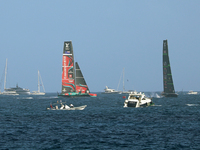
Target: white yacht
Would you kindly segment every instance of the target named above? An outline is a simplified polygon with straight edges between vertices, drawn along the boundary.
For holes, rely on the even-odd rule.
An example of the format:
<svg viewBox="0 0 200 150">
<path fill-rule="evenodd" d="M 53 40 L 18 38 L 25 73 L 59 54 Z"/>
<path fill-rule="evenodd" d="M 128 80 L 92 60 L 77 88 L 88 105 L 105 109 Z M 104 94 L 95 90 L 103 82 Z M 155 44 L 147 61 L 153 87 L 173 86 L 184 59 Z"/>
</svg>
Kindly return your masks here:
<svg viewBox="0 0 200 150">
<path fill-rule="evenodd" d="M 120 93 L 119 92 L 114 90 L 115 89 L 110 89 L 106 86 L 107 87 L 103 90 L 106 91 L 104 93 L 112 94 L 116 93 Z"/>
<path fill-rule="evenodd" d="M 10 88 L 6 88 L 6 84 L 7 70 L 7 58 L 6 60 L 5 72 L 4 83 L 4 91 L 0 94 L 3 95 L 29 95 L 30 94 L 30 90 L 28 89 L 22 88 L 17 86 L 19 85 L 17 83 L 16 87 Z"/>
<path fill-rule="evenodd" d="M 199 93 L 198 92 L 190 91 L 186 94 L 191 94 L 195 95 Z"/>
<path fill-rule="evenodd" d="M 8 95 L 7 93 L 11 93 L 9 95 L 15 95 L 15 93 L 19 95 L 29 95 L 30 94 L 30 90 L 28 89 L 19 87 L 17 83 L 16 87 L 10 88 L 5 88 L 3 93 L 6 93 L 6 94 L 3 95 Z"/>
<path fill-rule="evenodd" d="M 130 93 L 128 97 L 128 99 L 126 99 L 124 103 L 124 107 L 136 107 L 134 108 L 140 107 L 144 107 L 148 106 L 153 105 L 152 98 L 150 98 L 146 97 L 144 93 L 140 92 L 135 92 L 137 91 Z"/>
<path fill-rule="evenodd" d="M 17 91 L 5 91 L 1 93 L 0 94 L 1 95 L 19 95 L 19 94 L 15 92 Z"/>
</svg>

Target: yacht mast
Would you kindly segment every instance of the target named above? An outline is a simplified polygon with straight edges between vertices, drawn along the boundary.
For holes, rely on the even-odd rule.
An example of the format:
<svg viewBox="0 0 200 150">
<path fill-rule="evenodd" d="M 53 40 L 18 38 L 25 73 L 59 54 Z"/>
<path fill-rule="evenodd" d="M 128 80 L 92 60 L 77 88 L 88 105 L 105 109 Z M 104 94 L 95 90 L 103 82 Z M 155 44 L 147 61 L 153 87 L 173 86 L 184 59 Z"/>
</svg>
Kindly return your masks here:
<svg viewBox="0 0 200 150">
<path fill-rule="evenodd" d="M 42 79 L 42 78 L 39 72 L 39 69 L 38 71 L 38 90 L 40 93 L 40 81 L 41 81 L 42 86 L 43 88 L 44 93 L 45 91 L 44 85 Z M 39 80 L 39 79 L 40 79 L 40 80 Z"/>
<path fill-rule="evenodd" d="M 40 87 L 39 74 L 39 69 L 38 71 L 38 92 L 40 92 Z"/>
<path fill-rule="evenodd" d="M 124 82 L 124 67 L 123 70 L 123 93 L 125 91 Z"/>
<path fill-rule="evenodd" d="M 4 91 L 6 88 L 6 82 L 7 70 L 7 58 L 6 60 L 5 72 L 4 85 Z"/>
</svg>

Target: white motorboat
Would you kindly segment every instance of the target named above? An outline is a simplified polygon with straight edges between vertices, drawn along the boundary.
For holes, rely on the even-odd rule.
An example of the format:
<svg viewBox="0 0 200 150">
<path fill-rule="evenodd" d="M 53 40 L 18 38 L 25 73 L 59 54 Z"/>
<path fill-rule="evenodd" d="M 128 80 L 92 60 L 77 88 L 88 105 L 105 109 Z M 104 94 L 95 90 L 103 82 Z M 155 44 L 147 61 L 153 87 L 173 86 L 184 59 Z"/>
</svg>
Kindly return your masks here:
<svg viewBox="0 0 200 150">
<path fill-rule="evenodd" d="M 111 89 L 106 86 L 107 87 L 103 90 L 106 91 L 103 93 L 112 94 L 118 93 L 120 92 L 113 90 L 115 89 Z"/>
<path fill-rule="evenodd" d="M 198 92 L 190 91 L 186 94 L 191 94 L 195 95 L 199 93 Z"/>
<path fill-rule="evenodd" d="M 128 99 L 126 99 L 124 103 L 124 107 L 136 107 L 134 108 L 140 107 L 144 107 L 154 105 L 152 101 L 152 98 L 150 98 L 146 97 L 144 93 L 140 92 L 135 92 L 137 91 L 130 93 L 128 97 Z"/>
<path fill-rule="evenodd" d="M 72 105 L 74 104 L 70 104 L 70 106 L 69 106 L 65 104 L 65 106 L 62 102 L 58 103 L 58 102 L 54 104 L 54 107 L 51 103 L 50 106 L 50 107 L 46 109 L 49 110 L 84 110 L 85 108 L 86 107 L 88 106 L 86 105 L 75 107 Z"/>
</svg>

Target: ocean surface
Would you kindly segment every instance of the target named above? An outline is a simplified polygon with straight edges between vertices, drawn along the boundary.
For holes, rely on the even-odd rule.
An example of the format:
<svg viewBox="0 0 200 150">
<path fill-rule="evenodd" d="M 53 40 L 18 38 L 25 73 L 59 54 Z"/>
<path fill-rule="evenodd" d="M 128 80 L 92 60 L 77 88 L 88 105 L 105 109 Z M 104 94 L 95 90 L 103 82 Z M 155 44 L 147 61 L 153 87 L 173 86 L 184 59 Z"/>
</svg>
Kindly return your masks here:
<svg viewBox="0 0 200 150">
<path fill-rule="evenodd" d="M 143 108 L 123 108 L 123 102 L 124 104 L 123 94 L 106 94 L 96 93 L 99 95 L 95 98 L 61 98 L 57 97 L 56 93 L 48 93 L 44 96 L 6 96 L 0 95 L 0 149 L 11 149 L 15 150 L 22 149 L 42 149 L 40 150 L 51 149 L 61 150 L 64 149 L 88 149 L 95 150 L 112 149 L 116 150 L 127 149 L 144 150 L 148 149 L 153 150 L 165 150 L 200 149 L 200 95 L 188 95 L 184 92 L 179 94 L 178 98 L 159 98 L 156 94 L 160 95 L 160 92 L 154 93 L 147 92 L 146 95 L 153 97 L 154 106 Z M 71 103 L 75 106 L 88 105 L 84 110 L 68 110 L 63 111 L 59 110 L 46 110 L 46 108 L 50 106 L 50 103 L 55 103 L 61 100 L 69 105 Z"/>
</svg>

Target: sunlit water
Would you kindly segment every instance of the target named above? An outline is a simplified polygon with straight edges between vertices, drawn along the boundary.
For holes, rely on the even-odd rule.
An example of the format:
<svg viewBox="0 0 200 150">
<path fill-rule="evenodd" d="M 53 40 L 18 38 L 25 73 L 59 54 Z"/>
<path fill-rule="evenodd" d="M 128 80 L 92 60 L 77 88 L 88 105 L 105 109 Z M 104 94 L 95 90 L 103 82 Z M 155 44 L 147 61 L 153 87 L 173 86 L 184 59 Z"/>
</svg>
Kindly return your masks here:
<svg viewBox="0 0 200 150">
<path fill-rule="evenodd" d="M 98 93 L 98 97 L 94 98 L 77 98 L 71 99 L 59 98 L 54 94 L 48 94 L 44 96 L 4 96 L 0 95 L 0 148 L 3 149 L 102 149 L 154 149 L 200 149 L 200 95 L 188 95 L 185 93 L 179 93 L 179 98 L 169 98 L 159 97 L 161 93 L 145 93 L 149 96 L 154 96 L 153 100 L 155 106 L 144 108 L 123 108 L 124 99 L 122 98 L 124 94 L 102 94 Z M 51 111 L 45 109 L 49 107 L 50 103 L 54 103 L 61 100 L 75 106 L 88 105 L 84 110 L 68 111 Z"/>
</svg>

